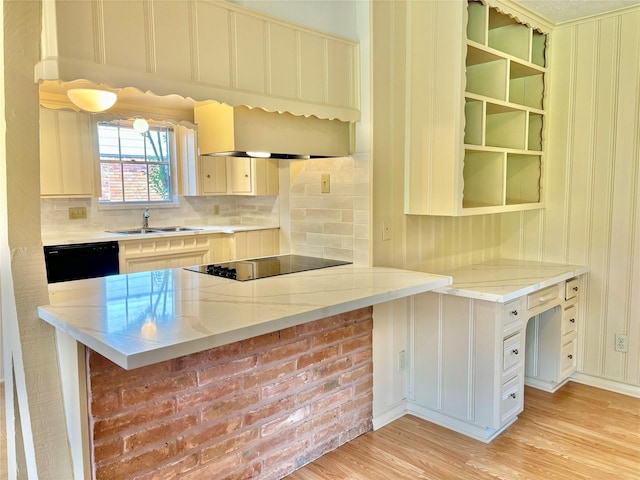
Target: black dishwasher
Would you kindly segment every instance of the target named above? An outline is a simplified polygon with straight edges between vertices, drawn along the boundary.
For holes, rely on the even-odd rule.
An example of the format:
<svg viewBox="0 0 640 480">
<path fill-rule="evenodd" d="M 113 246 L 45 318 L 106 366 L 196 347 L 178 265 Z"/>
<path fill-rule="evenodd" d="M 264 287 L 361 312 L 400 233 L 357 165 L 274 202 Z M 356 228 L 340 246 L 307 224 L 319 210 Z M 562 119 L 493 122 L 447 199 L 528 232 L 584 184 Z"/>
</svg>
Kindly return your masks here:
<svg viewBox="0 0 640 480">
<path fill-rule="evenodd" d="M 105 276 L 119 273 L 118 249 L 118 242 L 99 242 L 95 243 L 74 244 L 50 246 L 45 246 L 44 251 L 48 283 L 52 283 Z"/>
</svg>

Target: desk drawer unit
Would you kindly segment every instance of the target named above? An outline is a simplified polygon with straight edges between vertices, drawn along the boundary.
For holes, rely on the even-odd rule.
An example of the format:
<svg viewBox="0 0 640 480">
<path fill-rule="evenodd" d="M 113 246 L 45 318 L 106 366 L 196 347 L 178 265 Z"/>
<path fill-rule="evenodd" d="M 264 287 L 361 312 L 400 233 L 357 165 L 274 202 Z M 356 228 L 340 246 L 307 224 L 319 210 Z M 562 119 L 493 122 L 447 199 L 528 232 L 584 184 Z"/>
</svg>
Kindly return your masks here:
<svg viewBox="0 0 640 480">
<path fill-rule="evenodd" d="M 509 380 L 502 386 L 500 406 L 500 418 L 503 423 L 515 416 L 522 411 L 523 403 L 523 390 L 520 385 L 522 380 L 520 375 L 518 375 Z"/>
<path fill-rule="evenodd" d="M 573 278 L 565 282 L 565 300 L 569 300 L 577 297 L 579 290 L 579 278 Z"/>
<path fill-rule="evenodd" d="M 537 309 L 551 303 L 559 298 L 559 290 L 557 285 L 553 285 L 553 286 L 545 288 L 530 294 L 527 297 L 527 308 L 530 310 Z"/>
<path fill-rule="evenodd" d="M 503 340 L 503 373 L 515 367 L 520 365 L 523 357 L 522 335 L 518 333 L 511 336 Z"/>
<path fill-rule="evenodd" d="M 576 305 L 571 305 L 563 310 L 562 333 L 563 339 L 567 336 L 576 332 L 577 313 L 577 309 Z M 566 343 L 564 339 L 562 343 Z"/>
</svg>

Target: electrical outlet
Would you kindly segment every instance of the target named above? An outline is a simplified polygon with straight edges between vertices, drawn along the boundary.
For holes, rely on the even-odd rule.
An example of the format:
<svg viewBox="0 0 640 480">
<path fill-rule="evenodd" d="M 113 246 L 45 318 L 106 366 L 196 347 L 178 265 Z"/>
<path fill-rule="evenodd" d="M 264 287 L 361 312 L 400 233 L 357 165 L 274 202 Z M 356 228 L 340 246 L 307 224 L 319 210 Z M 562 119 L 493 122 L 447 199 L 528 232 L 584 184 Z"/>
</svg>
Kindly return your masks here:
<svg viewBox="0 0 640 480">
<path fill-rule="evenodd" d="M 398 361 L 398 365 L 399 371 L 404 371 L 406 367 L 406 354 L 404 350 L 399 352 Z"/>
<path fill-rule="evenodd" d="M 87 219 L 87 214 L 86 207 L 71 207 L 68 209 L 69 219 L 71 220 Z"/>
<path fill-rule="evenodd" d="M 321 174 L 321 193 L 330 193 L 330 174 L 328 173 L 324 173 L 326 174 Z"/>
<path fill-rule="evenodd" d="M 383 225 L 382 240 L 384 241 L 391 240 L 392 223 L 390 218 L 385 218 L 383 221 Z"/>
<path fill-rule="evenodd" d="M 213 214 L 215 215 L 219 215 L 220 213 L 220 205 L 216 204 L 214 205 L 213 206 Z"/>
<path fill-rule="evenodd" d="M 615 351 L 622 352 L 627 352 L 628 350 L 628 336 L 625 334 L 615 334 Z"/>
</svg>

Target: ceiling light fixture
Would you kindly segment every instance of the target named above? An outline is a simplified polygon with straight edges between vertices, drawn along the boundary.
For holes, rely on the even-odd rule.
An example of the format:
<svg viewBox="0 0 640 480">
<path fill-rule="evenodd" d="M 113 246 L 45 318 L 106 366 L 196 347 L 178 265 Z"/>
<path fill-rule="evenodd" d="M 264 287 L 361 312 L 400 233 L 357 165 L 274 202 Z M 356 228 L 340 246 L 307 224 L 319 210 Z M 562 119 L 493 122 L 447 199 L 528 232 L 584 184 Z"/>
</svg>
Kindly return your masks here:
<svg viewBox="0 0 640 480">
<path fill-rule="evenodd" d="M 260 158 L 269 158 L 271 157 L 271 153 L 267 152 L 255 151 L 248 151 L 246 152 L 249 157 Z"/>
<path fill-rule="evenodd" d="M 71 102 L 79 108 L 87 112 L 96 113 L 106 111 L 114 105 L 117 99 L 116 93 L 110 91 L 88 88 L 75 88 L 67 90 L 67 95 Z"/>
<path fill-rule="evenodd" d="M 146 133 L 149 129 L 149 124 L 147 120 L 143 118 L 136 118 L 133 123 L 133 129 L 137 132 L 141 134 L 142 134 Z"/>
</svg>

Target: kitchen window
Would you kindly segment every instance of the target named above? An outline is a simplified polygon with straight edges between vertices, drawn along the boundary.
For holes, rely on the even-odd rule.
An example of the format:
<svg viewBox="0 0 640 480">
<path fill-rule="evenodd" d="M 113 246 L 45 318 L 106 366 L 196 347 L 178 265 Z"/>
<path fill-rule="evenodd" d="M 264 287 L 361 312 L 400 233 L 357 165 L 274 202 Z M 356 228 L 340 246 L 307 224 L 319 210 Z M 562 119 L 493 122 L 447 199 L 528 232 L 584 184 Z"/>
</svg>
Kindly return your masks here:
<svg viewBox="0 0 640 480">
<path fill-rule="evenodd" d="M 173 129 L 163 125 L 151 125 L 145 133 L 140 133 L 134 129 L 131 121 L 118 120 L 109 122 L 97 122 L 99 163 L 101 187 L 100 203 L 113 205 L 135 203 L 173 203 L 172 175 Z"/>
</svg>

